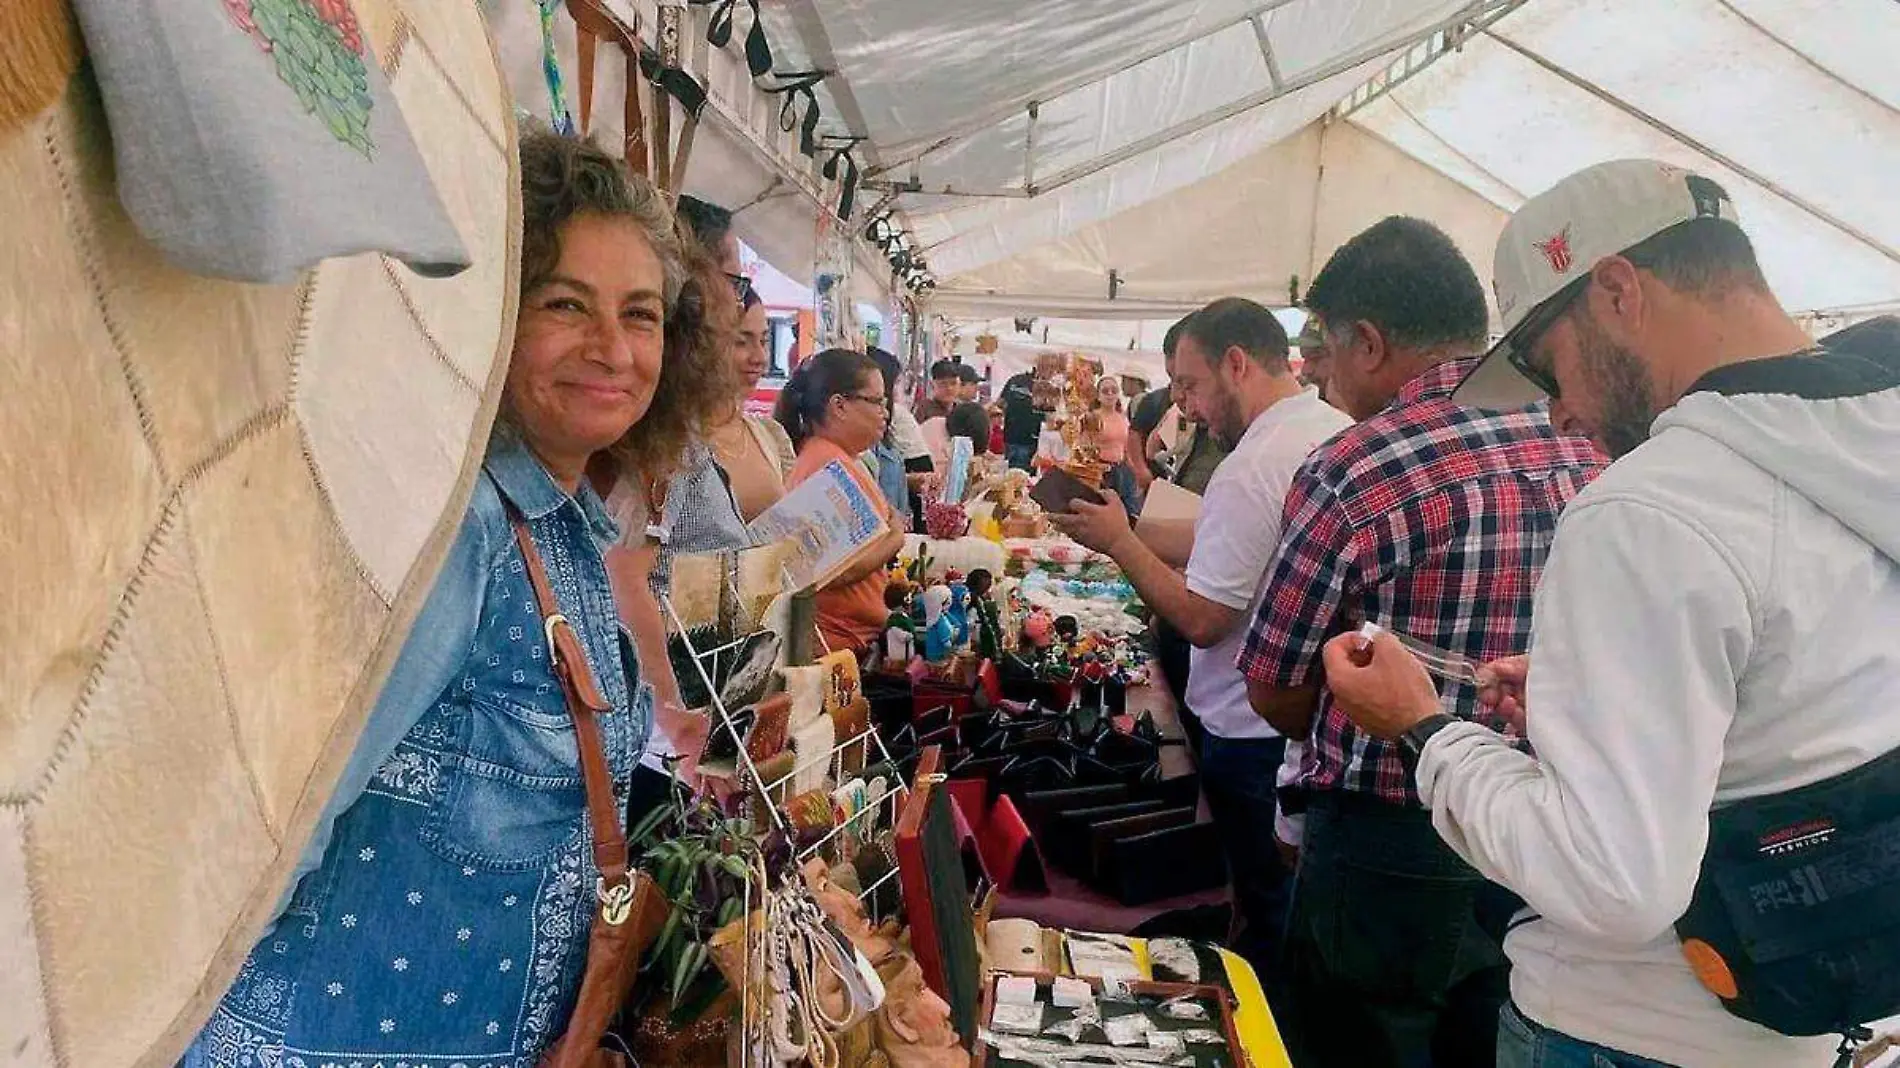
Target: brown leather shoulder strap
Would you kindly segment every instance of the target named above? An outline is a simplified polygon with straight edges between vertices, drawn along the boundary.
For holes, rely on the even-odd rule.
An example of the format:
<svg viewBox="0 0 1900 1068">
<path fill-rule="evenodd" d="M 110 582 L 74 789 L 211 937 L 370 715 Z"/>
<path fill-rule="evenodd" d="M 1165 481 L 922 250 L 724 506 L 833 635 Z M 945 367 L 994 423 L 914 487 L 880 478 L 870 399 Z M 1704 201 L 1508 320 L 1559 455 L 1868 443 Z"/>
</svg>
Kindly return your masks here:
<svg viewBox="0 0 1900 1068">
<path fill-rule="evenodd" d="M 626 884 L 629 866 L 628 849 L 618 811 L 597 716 L 612 710 L 608 701 L 601 695 L 583 649 L 569 621 L 561 612 L 533 535 L 519 511 L 509 503 L 510 522 L 543 618 L 544 634 L 548 642 L 551 667 L 562 686 L 575 729 L 588 810 L 592 829 L 594 858 L 603 882 L 603 891 Z"/>
</svg>

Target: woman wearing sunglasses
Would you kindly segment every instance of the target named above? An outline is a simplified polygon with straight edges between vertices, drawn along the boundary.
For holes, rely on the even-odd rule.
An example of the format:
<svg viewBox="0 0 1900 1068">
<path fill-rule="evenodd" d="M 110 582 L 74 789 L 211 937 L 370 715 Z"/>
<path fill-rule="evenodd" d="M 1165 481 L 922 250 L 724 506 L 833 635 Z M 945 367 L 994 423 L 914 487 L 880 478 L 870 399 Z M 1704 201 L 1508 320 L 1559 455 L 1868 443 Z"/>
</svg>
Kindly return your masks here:
<svg viewBox="0 0 1900 1068">
<path fill-rule="evenodd" d="M 795 486 L 838 461 L 883 514 L 889 532 L 860 551 L 837 577 L 819 590 L 816 599 L 818 630 L 829 649 L 867 650 L 884 628 L 888 614 L 884 601 L 887 566 L 903 546 L 902 527 L 859 457 L 884 435 L 888 417 L 885 381 L 875 361 L 865 354 L 842 349 L 828 349 L 801 363 L 781 393 L 775 414 L 799 450 L 786 486 Z"/>
</svg>

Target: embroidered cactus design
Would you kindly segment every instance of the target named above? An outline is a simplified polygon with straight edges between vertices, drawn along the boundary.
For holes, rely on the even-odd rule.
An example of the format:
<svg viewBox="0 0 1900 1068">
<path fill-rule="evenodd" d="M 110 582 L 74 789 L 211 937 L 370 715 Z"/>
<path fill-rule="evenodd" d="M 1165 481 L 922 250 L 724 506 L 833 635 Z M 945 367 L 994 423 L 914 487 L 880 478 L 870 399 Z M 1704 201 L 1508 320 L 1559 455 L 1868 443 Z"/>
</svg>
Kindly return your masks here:
<svg viewBox="0 0 1900 1068">
<path fill-rule="evenodd" d="M 296 93 L 306 112 L 317 116 L 336 139 L 373 158 L 375 146 L 368 130 L 373 101 L 368 91 L 367 52 L 361 30 L 347 0 L 221 0 L 230 18 L 273 58 L 279 78 Z"/>
</svg>

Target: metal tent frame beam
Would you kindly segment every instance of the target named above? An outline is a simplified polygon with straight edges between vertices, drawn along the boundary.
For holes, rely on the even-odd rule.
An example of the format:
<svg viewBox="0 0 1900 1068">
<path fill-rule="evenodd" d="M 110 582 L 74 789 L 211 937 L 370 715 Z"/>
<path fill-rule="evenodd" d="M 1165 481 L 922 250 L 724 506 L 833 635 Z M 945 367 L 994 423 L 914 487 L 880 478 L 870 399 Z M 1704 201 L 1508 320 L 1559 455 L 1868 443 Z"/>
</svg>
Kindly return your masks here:
<svg viewBox="0 0 1900 1068">
<path fill-rule="evenodd" d="M 962 197 L 996 197 L 1025 199 L 1047 194 L 1317 84 L 1390 53 L 1411 48 L 1436 36 L 1454 34 L 1464 40 L 1521 6 L 1527 0 L 1477 0 L 1455 13 L 1396 41 L 1369 46 L 1278 84 L 1156 131 L 1129 144 L 1067 168 L 1022 189 L 962 189 L 951 184 L 933 185 L 916 180 L 867 182 L 867 187 L 899 192 Z"/>
<path fill-rule="evenodd" d="M 1334 118 L 1345 118 L 1415 77 L 1449 54 L 1462 50 L 1464 44 L 1519 7 L 1528 0 L 1513 0 L 1466 22 L 1457 24 L 1414 41 L 1384 70 L 1359 86 L 1333 109 Z"/>
<path fill-rule="evenodd" d="M 1236 17 L 1216 25 L 1171 39 L 1109 69 L 1090 72 L 979 112 L 946 131 L 925 147 L 885 166 L 867 171 L 867 176 L 874 177 L 908 167 L 913 168 L 925 158 L 943 151 L 1041 104 L 1111 79 L 1143 64 L 1250 22 L 1256 23 L 1272 12 L 1297 0 L 1263 0 Z"/>
<path fill-rule="evenodd" d="M 849 80 L 839 70 L 834 48 L 814 0 L 789 0 L 786 7 L 814 68 L 834 73 L 823 82 L 844 121 L 847 136 L 857 136 L 859 131 L 867 131 L 868 127 L 862 107 Z M 875 142 L 867 138 L 862 143 L 861 148 L 869 165 L 866 173 L 876 173 L 880 157 Z"/>
</svg>

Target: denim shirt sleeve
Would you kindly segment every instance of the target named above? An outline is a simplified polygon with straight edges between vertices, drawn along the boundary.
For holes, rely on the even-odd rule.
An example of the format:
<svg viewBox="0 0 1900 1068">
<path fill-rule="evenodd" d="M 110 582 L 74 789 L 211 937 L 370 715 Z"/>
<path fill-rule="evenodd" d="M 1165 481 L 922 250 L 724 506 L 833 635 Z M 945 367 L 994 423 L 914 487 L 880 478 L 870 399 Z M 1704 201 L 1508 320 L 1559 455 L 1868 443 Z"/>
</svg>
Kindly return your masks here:
<svg viewBox="0 0 1900 1068">
<path fill-rule="evenodd" d="M 485 519 L 490 510 L 500 515 L 499 499 L 485 477 L 477 485 L 475 495 L 427 599 L 411 629 L 396 662 L 281 897 L 277 911 L 280 916 L 303 877 L 320 865 L 337 819 L 360 797 L 377 769 L 430 706 L 437 701 L 463 667 L 476 640 L 496 538 Z"/>
</svg>

